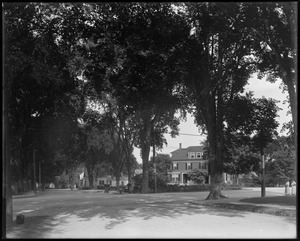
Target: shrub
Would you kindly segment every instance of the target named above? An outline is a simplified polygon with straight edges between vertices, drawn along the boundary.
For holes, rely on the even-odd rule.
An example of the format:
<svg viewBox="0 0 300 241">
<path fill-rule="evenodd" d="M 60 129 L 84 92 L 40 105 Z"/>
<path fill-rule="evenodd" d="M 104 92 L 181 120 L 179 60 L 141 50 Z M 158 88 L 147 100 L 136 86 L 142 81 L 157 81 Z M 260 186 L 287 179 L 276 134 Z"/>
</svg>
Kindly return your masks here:
<svg viewBox="0 0 300 241">
<path fill-rule="evenodd" d="M 208 173 L 198 169 L 196 169 L 194 170 L 188 174 L 188 177 L 194 182 L 198 184 L 200 184 L 204 183 L 208 176 Z"/>
<path fill-rule="evenodd" d="M 88 186 L 82 186 L 77 189 L 81 190 L 88 190 L 92 189 Z"/>
<path fill-rule="evenodd" d="M 254 173 L 251 173 L 244 175 L 244 177 L 240 179 L 242 180 L 240 180 L 242 184 L 243 183 L 246 187 L 259 187 L 261 185 L 261 181 L 259 177 L 258 176 L 253 174 Z"/>
<path fill-rule="evenodd" d="M 166 191 L 169 192 L 187 192 L 204 191 L 209 191 L 210 186 L 208 185 L 201 184 L 199 185 L 180 185 L 177 184 L 173 185 L 168 185 Z"/>
<path fill-rule="evenodd" d="M 232 184 L 222 183 L 221 190 L 240 190 L 242 189 L 240 185 Z"/>
</svg>

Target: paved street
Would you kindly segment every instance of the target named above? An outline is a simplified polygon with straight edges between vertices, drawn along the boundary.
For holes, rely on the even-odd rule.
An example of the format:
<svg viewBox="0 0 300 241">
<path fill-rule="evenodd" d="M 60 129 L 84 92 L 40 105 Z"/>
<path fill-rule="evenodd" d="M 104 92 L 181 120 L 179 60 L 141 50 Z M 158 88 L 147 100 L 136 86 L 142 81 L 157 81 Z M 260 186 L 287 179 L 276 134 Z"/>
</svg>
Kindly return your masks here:
<svg viewBox="0 0 300 241">
<path fill-rule="evenodd" d="M 23 213 L 25 217 L 25 225 L 16 225 L 8 230 L 7 238 L 296 238 L 296 218 L 266 214 L 197 205 L 191 203 L 207 198 L 208 192 L 171 193 L 153 194 L 119 194 L 115 193 L 105 194 L 95 190 L 91 191 L 49 190 L 34 197 L 13 199 L 14 217 L 19 213 Z M 222 191 L 229 198 L 243 197 L 247 198 L 260 197 L 260 189 L 248 189 L 250 190 Z M 266 196 L 283 195 L 284 188 L 271 188 L 266 191 Z"/>
</svg>

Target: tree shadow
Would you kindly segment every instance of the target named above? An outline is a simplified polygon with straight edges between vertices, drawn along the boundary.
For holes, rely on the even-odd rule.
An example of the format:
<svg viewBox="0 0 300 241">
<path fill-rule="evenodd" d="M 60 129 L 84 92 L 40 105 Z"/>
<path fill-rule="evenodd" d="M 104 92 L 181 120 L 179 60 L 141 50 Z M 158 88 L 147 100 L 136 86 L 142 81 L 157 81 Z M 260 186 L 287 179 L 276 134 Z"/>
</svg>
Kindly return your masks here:
<svg viewBox="0 0 300 241">
<path fill-rule="evenodd" d="M 94 225 L 105 223 L 103 228 L 107 230 L 112 229 L 121 224 L 127 222 L 132 218 L 140 218 L 144 220 L 149 220 L 157 218 L 176 219 L 181 222 L 181 218 L 185 215 L 193 215 L 198 214 L 229 217 L 244 217 L 246 212 L 242 210 L 233 210 L 192 204 L 189 200 L 183 200 L 179 201 L 174 199 L 159 201 L 153 196 L 142 196 L 131 197 L 124 195 L 117 196 L 113 195 L 109 197 L 107 196 L 102 199 L 94 198 L 96 196 L 90 196 L 74 201 L 67 202 L 65 198 L 61 200 L 57 199 L 50 206 L 46 205 L 34 211 L 25 214 L 25 223 L 22 225 L 16 225 L 7 230 L 8 238 L 45 238 L 53 230 L 58 230 L 60 225 L 68 223 L 72 224 L 72 220 L 76 222 L 87 222 L 92 221 Z"/>
<path fill-rule="evenodd" d="M 54 221 L 53 217 L 52 217 L 48 215 L 38 215 L 36 216 L 26 216 L 24 224 L 20 225 L 15 224 L 11 226 L 7 227 L 6 233 L 8 238 L 44 238 L 46 234 L 50 231 L 57 225 Z"/>
<path fill-rule="evenodd" d="M 74 214 L 83 219 L 88 220 L 94 217 L 104 218 L 110 221 L 105 225 L 105 229 L 111 229 L 116 226 L 129 220 L 133 217 L 137 218 L 141 218 L 144 220 L 149 220 L 157 218 L 169 218 L 181 220 L 180 219 L 183 215 L 206 214 L 217 216 L 234 217 L 244 217 L 243 212 L 234 210 L 220 209 L 213 208 L 196 205 L 189 203 L 179 203 L 175 201 L 170 202 L 152 202 L 147 205 L 139 203 L 122 205 L 121 207 L 113 204 L 102 205 L 98 207 L 92 204 L 89 209 L 81 210 L 77 210 Z"/>
</svg>

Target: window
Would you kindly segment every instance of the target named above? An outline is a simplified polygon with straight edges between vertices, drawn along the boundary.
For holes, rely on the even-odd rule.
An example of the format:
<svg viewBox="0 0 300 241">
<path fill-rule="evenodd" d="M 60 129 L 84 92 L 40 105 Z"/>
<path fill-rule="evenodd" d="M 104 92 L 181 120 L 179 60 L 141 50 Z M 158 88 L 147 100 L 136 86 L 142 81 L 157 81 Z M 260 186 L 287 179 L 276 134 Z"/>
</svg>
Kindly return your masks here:
<svg viewBox="0 0 300 241">
<path fill-rule="evenodd" d="M 178 164 L 177 163 L 173 163 L 173 170 L 178 170 Z"/>
<path fill-rule="evenodd" d="M 197 158 L 202 158 L 203 153 L 201 152 L 197 152 L 196 155 Z"/>
<path fill-rule="evenodd" d="M 189 154 L 189 158 L 193 159 L 194 157 L 195 159 L 195 153 L 194 152 L 190 152 Z"/>
<path fill-rule="evenodd" d="M 99 180 L 99 185 L 104 185 L 104 180 Z"/>
<path fill-rule="evenodd" d="M 185 163 L 185 169 L 187 170 L 191 169 L 191 163 Z"/>
<path fill-rule="evenodd" d="M 200 161 L 199 166 L 200 169 L 205 169 L 206 171 L 207 167 L 207 163 L 205 162 L 201 163 Z"/>
<path fill-rule="evenodd" d="M 171 175 L 172 177 L 172 181 L 180 181 L 180 174 L 173 174 Z"/>
</svg>

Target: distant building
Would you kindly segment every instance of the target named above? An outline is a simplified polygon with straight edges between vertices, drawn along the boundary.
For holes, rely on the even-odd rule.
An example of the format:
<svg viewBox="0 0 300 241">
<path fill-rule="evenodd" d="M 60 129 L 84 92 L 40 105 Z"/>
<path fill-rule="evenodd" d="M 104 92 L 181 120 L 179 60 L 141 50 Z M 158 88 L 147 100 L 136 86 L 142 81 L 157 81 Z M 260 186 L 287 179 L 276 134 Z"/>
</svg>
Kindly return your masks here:
<svg viewBox="0 0 300 241">
<path fill-rule="evenodd" d="M 100 177 L 99 176 L 95 176 L 93 182 L 93 187 L 95 188 L 98 186 L 105 186 L 103 185 L 108 184 L 112 187 L 116 187 L 117 185 L 117 181 L 115 176 L 109 175 L 105 175 Z M 83 172 L 79 175 L 79 187 L 87 187 L 89 186 L 89 182 L 88 175 L 86 168 L 83 168 Z M 124 186 L 126 186 L 128 183 L 128 176 L 121 173 L 120 179 L 119 181 L 119 185 Z"/>
<path fill-rule="evenodd" d="M 200 170 L 208 174 L 208 160 L 203 158 L 203 146 L 190 146 L 186 148 L 182 148 L 181 144 L 180 142 L 179 149 L 175 150 L 176 151 L 171 152 L 172 170 L 169 174 L 169 184 L 194 184 L 192 180 L 189 179 L 188 174 L 194 170 Z M 208 176 L 204 183 L 209 183 L 209 176 Z"/>
<path fill-rule="evenodd" d="M 208 160 L 203 158 L 204 146 L 190 146 L 186 148 L 182 148 L 181 142 L 179 145 L 179 149 L 175 150 L 176 151 L 171 152 L 172 169 L 169 173 L 169 184 L 174 184 L 191 185 L 195 184 L 189 177 L 189 173 L 195 170 L 199 170 L 207 173 L 207 177 L 204 183 L 206 184 L 210 184 L 210 177 L 208 174 Z M 226 183 L 231 184 L 232 180 L 231 175 L 227 174 L 228 173 L 223 173 L 224 181 Z"/>
<path fill-rule="evenodd" d="M 104 184 L 108 184 L 113 187 L 116 187 L 117 185 L 116 177 L 109 175 L 108 175 L 104 177 L 97 177 L 95 181 L 94 180 L 94 185 L 97 186 L 104 186 Z M 128 183 L 128 176 L 123 175 L 120 177 L 119 184 L 119 185 L 124 186 L 126 186 Z"/>
</svg>

